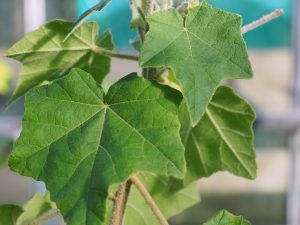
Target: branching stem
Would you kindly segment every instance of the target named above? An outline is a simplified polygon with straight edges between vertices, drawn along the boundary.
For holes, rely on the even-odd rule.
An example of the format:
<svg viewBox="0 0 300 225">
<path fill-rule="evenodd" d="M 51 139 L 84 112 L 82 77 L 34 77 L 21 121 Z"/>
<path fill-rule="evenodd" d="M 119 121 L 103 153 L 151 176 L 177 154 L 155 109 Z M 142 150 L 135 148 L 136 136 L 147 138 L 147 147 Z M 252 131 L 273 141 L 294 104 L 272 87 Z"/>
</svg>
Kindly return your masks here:
<svg viewBox="0 0 300 225">
<path fill-rule="evenodd" d="M 41 225 L 46 222 L 60 215 L 60 214 L 59 210 L 55 210 L 54 212 L 48 214 L 43 217 L 42 217 L 31 223 L 28 225 Z"/>
<path fill-rule="evenodd" d="M 144 198 L 147 203 L 150 207 L 154 214 L 157 218 L 161 225 L 169 225 L 168 221 L 166 219 L 163 215 L 162 213 L 147 190 L 140 180 L 136 176 L 132 176 L 130 179 L 130 180 L 137 188 L 141 194 Z"/>
<path fill-rule="evenodd" d="M 282 9 L 278 9 L 273 12 L 262 17 L 262 18 L 247 25 L 243 26 L 241 30 L 243 34 L 244 34 L 261 26 L 277 18 L 283 14 L 284 14 L 284 11 Z"/>
<path fill-rule="evenodd" d="M 129 195 L 131 185 L 131 181 L 127 181 L 125 184 L 121 184 L 118 189 L 114 203 L 113 211 L 112 212 L 112 216 L 111 220 L 110 225 L 122 225 L 123 221 L 124 214 L 128 197 Z"/>
</svg>

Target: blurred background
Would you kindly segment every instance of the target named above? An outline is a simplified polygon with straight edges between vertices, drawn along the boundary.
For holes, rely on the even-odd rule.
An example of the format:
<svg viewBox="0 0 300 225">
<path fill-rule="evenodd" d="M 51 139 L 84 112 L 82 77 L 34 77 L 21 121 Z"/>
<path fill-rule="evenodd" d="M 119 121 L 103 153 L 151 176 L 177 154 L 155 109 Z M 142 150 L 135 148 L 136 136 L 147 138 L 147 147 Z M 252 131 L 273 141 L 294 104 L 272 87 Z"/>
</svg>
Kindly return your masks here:
<svg viewBox="0 0 300 225">
<path fill-rule="evenodd" d="M 210 178 L 201 180 L 198 185 L 202 200 L 200 204 L 186 211 L 181 215 L 171 219 L 171 225 L 193 225 L 200 224 L 208 219 L 217 211 L 224 208 L 237 214 L 243 215 L 255 225 L 299 225 L 300 203 L 299 189 L 300 169 L 299 153 L 300 149 L 299 127 L 300 123 L 299 105 L 300 93 L 299 71 L 300 57 L 300 31 L 300 3 L 296 0 L 275 0 L 271 1 L 251 0 L 206 0 L 217 7 L 241 14 L 245 25 L 280 7 L 285 10 L 285 15 L 245 35 L 256 78 L 252 80 L 229 82 L 254 105 L 258 115 L 258 119 L 255 125 L 257 157 L 258 163 L 258 177 L 254 182 L 235 177 L 227 173 L 217 173 Z M 2 57 L 4 51 L 30 31 L 34 30 L 47 21 L 57 18 L 69 20 L 75 20 L 84 11 L 96 4 L 100 0 L 0 0 L 0 139 L 0 204 L 7 203 L 23 204 L 37 191 L 43 191 L 42 184 L 33 182 L 31 179 L 22 177 L 10 171 L 7 166 L 6 159 L 12 147 L 13 140 L 18 137 L 21 126 L 21 117 L 23 113 L 23 99 L 19 100 L 7 110 L 3 111 L 4 106 L 12 92 L 16 83 L 20 65 L 14 61 Z M 134 52 L 129 43 L 135 37 L 136 33 L 129 29 L 130 13 L 128 0 L 113 0 L 109 6 L 89 19 L 99 21 L 102 33 L 110 26 L 119 52 Z M 107 78 L 106 83 L 111 83 L 130 72 L 135 71 L 139 72 L 137 63 L 124 60 L 113 59 L 111 74 Z M 47 224 L 59 224 L 58 220 Z"/>
</svg>

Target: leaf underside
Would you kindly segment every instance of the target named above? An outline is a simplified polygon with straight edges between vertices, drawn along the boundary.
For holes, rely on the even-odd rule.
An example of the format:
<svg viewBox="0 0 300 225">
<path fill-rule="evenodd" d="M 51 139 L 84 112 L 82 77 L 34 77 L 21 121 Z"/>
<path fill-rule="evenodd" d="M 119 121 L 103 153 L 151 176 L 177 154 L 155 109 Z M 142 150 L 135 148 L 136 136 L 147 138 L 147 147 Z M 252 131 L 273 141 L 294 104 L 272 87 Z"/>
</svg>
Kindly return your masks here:
<svg viewBox="0 0 300 225">
<path fill-rule="evenodd" d="M 203 224 L 204 225 L 251 225 L 251 223 L 243 218 L 242 216 L 236 216 L 225 210 L 222 210 L 214 215 L 209 221 Z"/>
<path fill-rule="evenodd" d="M 134 74 L 125 77 L 112 86 L 106 95 L 91 76 L 82 70 L 74 69 L 69 75 L 48 85 L 36 88 L 29 92 L 25 104 L 26 111 L 23 120 L 23 130 L 15 145 L 9 161 L 11 169 L 23 175 L 46 182 L 47 189 L 51 192 L 51 197 L 57 204 L 68 224 L 75 225 L 79 224 L 96 225 L 102 224 L 105 219 L 108 190 L 111 185 L 125 181 L 131 174 L 141 171 L 151 172 L 167 176 L 182 178 L 185 170 L 184 148 L 181 142 L 179 133 L 180 125 L 177 113 L 179 104 L 181 100 L 180 93 L 176 91 L 138 77 Z"/>
<path fill-rule="evenodd" d="M 256 176 L 256 168 L 255 153 L 253 145 L 254 136 L 253 131 L 253 124 L 255 120 L 255 113 L 249 104 L 235 93 L 231 88 L 224 86 L 220 86 L 213 97 L 199 123 L 193 128 L 186 108 L 186 104 L 182 103 L 179 115 L 182 126 L 181 129 L 181 137 L 186 149 L 185 155 L 187 162 L 187 172 L 185 176 L 185 185 L 204 177 L 208 177 L 214 173 L 220 171 L 227 171 L 239 176 L 254 180 Z"/>
<path fill-rule="evenodd" d="M 5 56 L 15 59 L 23 64 L 16 89 L 10 101 L 11 102 L 23 95 L 30 89 L 41 84 L 45 81 L 51 81 L 68 74 L 71 69 L 75 67 L 80 68 L 92 74 L 97 81 L 101 82 L 105 76 L 110 70 L 110 57 L 94 52 L 95 46 L 106 49 L 112 50 L 113 46 L 111 34 L 107 32 L 102 36 L 98 37 L 99 27 L 95 22 L 89 23 L 83 23 L 64 43 L 63 41 L 72 25 L 71 22 L 56 20 L 43 25 L 38 29 L 28 34 L 5 53 Z"/>
<path fill-rule="evenodd" d="M 241 32 L 241 27 L 242 21 L 240 16 L 235 14 L 226 12 L 212 7 L 207 2 L 202 2 L 200 6 L 191 9 L 185 20 L 174 8 L 163 12 L 159 12 L 147 17 L 150 29 L 146 36 L 145 41 L 141 49 L 140 60 L 141 67 L 170 67 L 174 72 L 180 84 L 184 98 L 187 103 L 189 112 L 193 126 L 199 122 L 216 89 L 222 80 L 230 78 L 240 79 L 245 78 L 251 78 L 253 73 L 248 59 L 247 50 Z"/>
</svg>

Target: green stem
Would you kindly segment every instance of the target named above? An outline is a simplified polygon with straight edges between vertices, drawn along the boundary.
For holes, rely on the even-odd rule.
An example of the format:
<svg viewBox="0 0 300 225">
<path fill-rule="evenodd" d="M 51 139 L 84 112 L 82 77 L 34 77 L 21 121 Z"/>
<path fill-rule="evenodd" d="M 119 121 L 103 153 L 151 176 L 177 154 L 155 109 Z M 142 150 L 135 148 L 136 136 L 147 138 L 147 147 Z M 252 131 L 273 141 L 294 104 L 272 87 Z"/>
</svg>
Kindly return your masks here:
<svg viewBox="0 0 300 225">
<path fill-rule="evenodd" d="M 92 48 L 92 52 L 93 50 L 94 52 L 99 54 L 104 55 L 111 57 L 117 58 L 130 60 L 137 61 L 139 57 L 135 55 L 123 54 L 118 53 L 102 48 L 97 46 L 93 46 Z"/>
<path fill-rule="evenodd" d="M 158 81 L 160 83 L 164 85 L 166 85 L 172 88 L 181 92 L 181 87 L 177 84 L 164 77 L 160 77 Z"/>
<path fill-rule="evenodd" d="M 145 38 L 145 32 L 143 28 L 139 27 L 137 28 L 140 39 L 142 43 L 144 42 Z"/>
<path fill-rule="evenodd" d="M 114 202 L 114 208 L 113 206 L 112 216 L 111 220 L 110 225 L 122 225 L 123 221 L 124 214 L 128 197 L 129 195 L 131 185 L 131 181 L 127 181 L 126 183 L 120 185 Z"/>
</svg>

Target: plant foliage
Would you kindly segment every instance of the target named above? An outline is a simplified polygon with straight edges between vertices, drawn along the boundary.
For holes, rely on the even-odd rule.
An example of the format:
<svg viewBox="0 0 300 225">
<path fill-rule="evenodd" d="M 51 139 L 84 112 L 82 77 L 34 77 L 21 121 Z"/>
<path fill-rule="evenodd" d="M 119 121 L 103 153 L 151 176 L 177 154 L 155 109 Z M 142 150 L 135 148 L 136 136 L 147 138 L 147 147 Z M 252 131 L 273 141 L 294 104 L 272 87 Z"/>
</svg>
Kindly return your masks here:
<svg viewBox="0 0 300 225">
<path fill-rule="evenodd" d="M 169 218 L 198 203 L 199 197 L 195 181 L 219 171 L 224 171 L 253 180 L 256 175 L 256 165 L 253 144 L 253 123 L 256 115 L 250 105 L 229 87 L 220 85 L 222 81 L 230 78 L 247 79 L 253 75 L 246 48 L 241 32 L 241 16 L 217 9 L 205 2 L 198 5 L 196 1 L 156 1 L 151 10 L 149 1 L 139 0 L 130 1 L 133 14 L 131 27 L 138 30 L 140 35 L 134 41 L 139 51 L 139 61 L 143 71 L 142 76 L 133 73 L 125 76 L 110 87 L 106 94 L 100 85 L 110 70 L 111 56 L 132 60 L 138 57 L 113 52 L 112 35 L 107 31 L 100 37 L 97 23 L 83 22 L 88 15 L 103 8 L 110 1 L 104 0 L 88 11 L 76 23 L 58 20 L 53 21 L 28 34 L 6 52 L 6 56 L 16 59 L 23 64 L 18 84 L 11 101 L 25 94 L 26 98 L 22 132 L 15 144 L 9 162 L 11 169 L 25 176 L 44 181 L 51 194 L 51 202 L 48 194 L 45 198 L 37 195 L 22 208 L 10 205 L 1 206 L 0 215 L 2 223 L 22 225 L 57 207 L 68 225 L 121 225 L 124 216 L 123 224 L 148 225 L 158 225 L 162 219 L 157 210 Z M 204 225 L 248 225 L 251 223 L 222 210 Z M 144 187 L 130 184 L 133 176 L 140 180 Z M 123 199 L 120 191 L 124 184 L 128 184 L 129 188 Z M 113 222 L 119 215 L 122 219 L 117 223 Z M 165 71 L 172 76 L 164 77 Z M 147 192 L 153 201 L 147 199 Z"/>
</svg>

